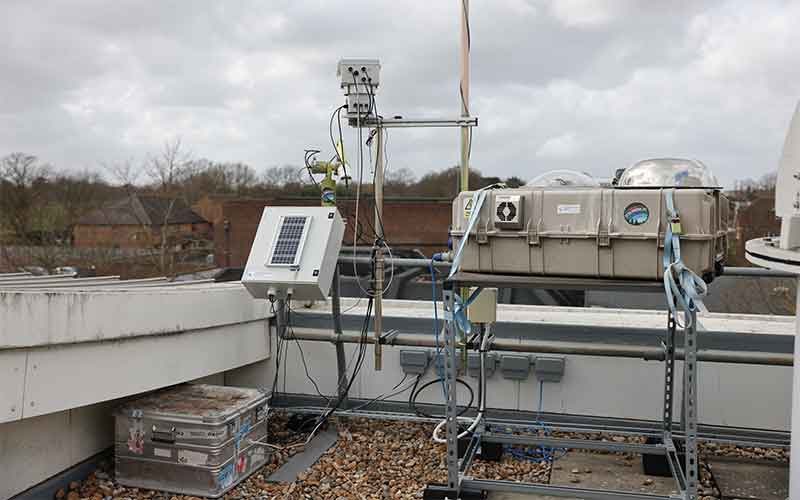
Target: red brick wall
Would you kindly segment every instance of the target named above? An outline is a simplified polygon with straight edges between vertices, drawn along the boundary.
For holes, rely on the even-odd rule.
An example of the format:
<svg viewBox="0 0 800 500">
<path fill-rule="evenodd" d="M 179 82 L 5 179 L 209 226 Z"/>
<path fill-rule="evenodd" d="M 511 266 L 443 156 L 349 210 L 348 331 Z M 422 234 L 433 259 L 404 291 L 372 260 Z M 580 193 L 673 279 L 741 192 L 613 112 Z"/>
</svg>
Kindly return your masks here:
<svg viewBox="0 0 800 500">
<path fill-rule="evenodd" d="M 739 209 L 737 216 L 736 255 L 732 257 L 734 262 L 728 265 L 750 265 L 746 260 L 744 256 L 745 252 L 745 244 L 749 240 L 770 235 L 776 235 L 780 234 L 780 220 L 776 217 L 774 209 L 774 195 L 765 195 L 755 199 L 747 206 Z"/>
<path fill-rule="evenodd" d="M 146 228 L 139 225 L 76 225 L 73 231 L 74 240 L 73 245 L 79 248 L 96 248 L 101 247 L 124 248 L 151 248 L 159 244 L 161 234 L 159 228 Z M 212 227 L 210 223 L 205 223 L 173 225 L 170 229 L 170 234 L 190 235 L 199 239 L 212 239 Z"/>
<path fill-rule="evenodd" d="M 246 262 L 263 210 L 265 206 L 318 206 L 319 201 L 313 198 L 305 199 L 280 198 L 272 199 L 233 199 L 221 197 L 206 197 L 193 207 L 199 214 L 213 223 L 214 245 L 217 265 L 223 267 L 242 267 Z M 451 201 L 447 200 L 390 199 L 385 201 L 383 222 L 387 240 L 393 248 L 419 249 L 427 255 L 445 249 L 451 220 Z M 374 220 L 374 209 L 371 200 L 362 199 L 359 205 L 359 222 L 366 245 L 371 243 Z M 339 211 L 347 221 L 344 239 L 344 245 L 352 245 L 354 220 L 354 201 L 339 199 Z M 226 230 L 225 220 L 229 223 Z"/>
</svg>

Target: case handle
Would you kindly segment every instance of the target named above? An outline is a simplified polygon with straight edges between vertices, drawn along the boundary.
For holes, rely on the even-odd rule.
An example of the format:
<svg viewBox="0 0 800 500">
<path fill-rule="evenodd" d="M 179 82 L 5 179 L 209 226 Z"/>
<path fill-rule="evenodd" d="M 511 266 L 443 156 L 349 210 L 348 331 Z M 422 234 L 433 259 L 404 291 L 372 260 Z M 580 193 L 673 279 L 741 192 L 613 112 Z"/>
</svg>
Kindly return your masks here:
<svg viewBox="0 0 800 500">
<path fill-rule="evenodd" d="M 175 444 L 175 439 L 176 429 L 174 426 L 168 429 L 169 430 L 160 429 L 155 425 L 152 426 L 151 439 L 152 441 L 157 442 L 171 444 Z"/>
</svg>

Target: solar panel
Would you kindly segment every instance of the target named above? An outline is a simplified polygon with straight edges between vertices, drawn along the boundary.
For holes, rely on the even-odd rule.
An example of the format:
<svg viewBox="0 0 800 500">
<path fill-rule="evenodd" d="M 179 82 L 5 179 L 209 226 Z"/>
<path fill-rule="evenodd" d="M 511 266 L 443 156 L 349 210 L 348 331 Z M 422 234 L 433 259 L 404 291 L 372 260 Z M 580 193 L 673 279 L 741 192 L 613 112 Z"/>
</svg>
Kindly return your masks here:
<svg viewBox="0 0 800 500">
<path fill-rule="evenodd" d="M 275 241 L 270 259 L 270 265 L 286 265 L 290 266 L 298 264 L 307 226 L 308 216 L 284 216 L 281 221 L 277 237 Z"/>
</svg>

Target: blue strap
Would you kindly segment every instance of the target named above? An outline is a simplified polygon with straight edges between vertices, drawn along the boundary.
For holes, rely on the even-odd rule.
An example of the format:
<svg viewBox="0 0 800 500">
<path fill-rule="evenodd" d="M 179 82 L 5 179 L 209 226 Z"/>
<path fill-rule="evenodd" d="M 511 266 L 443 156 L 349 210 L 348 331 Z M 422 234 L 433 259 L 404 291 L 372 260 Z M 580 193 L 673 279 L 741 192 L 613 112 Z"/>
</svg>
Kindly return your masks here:
<svg viewBox="0 0 800 500">
<path fill-rule="evenodd" d="M 466 313 L 467 309 L 474 301 L 483 289 L 479 287 L 472 293 L 466 301 L 463 301 L 460 295 L 456 294 L 454 295 L 455 299 L 453 315 L 453 319 L 461 331 L 468 335 L 471 333 L 471 324 Z"/>
<path fill-rule="evenodd" d="M 469 236 L 480 217 L 480 212 L 484 202 L 489 187 L 480 189 L 472 194 L 472 209 L 466 230 L 465 230 L 453 259 L 450 274 L 448 275 L 448 279 L 452 277 L 457 271 L 459 269 L 463 251 L 469 238 Z"/>
<path fill-rule="evenodd" d="M 667 224 L 664 246 L 663 259 L 664 272 L 663 277 L 664 286 L 667 299 L 667 304 L 673 316 L 677 318 L 677 307 L 679 306 L 684 313 L 684 322 L 683 329 L 691 326 L 691 312 L 695 311 L 698 304 L 707 293 L 707 284 L 695 273 L 683 263 L 680 250 L 680 219 L 674 205 L 674 197 L 673 190 L 666 190 L 665 195 L 666 207 L 670 219 Z"/>
</svg>

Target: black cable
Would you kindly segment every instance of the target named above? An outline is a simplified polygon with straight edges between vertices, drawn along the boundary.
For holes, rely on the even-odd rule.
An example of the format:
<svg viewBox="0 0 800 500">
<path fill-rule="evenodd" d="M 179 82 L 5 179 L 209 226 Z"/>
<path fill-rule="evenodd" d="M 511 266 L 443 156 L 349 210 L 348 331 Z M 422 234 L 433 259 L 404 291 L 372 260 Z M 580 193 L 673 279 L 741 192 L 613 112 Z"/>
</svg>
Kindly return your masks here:
<svg viewBox="0 0 800 500">
<path fill-rule="evenodd" d="M 420 392 L 421 392 L 426 388 L 441 382 L 442 378 L 437 378 L 430 381 L 417 388 L 421 375 L 418 376 L 409 398 L 409 408 L 419 416 L 434 419 L 443 418 L 443 416 L 437 416 L 426 413 L 416 407 L 416 400 Z M 461 384 L 466 387 L 470 395 L 469 403 L 457 414 L 458 418 L 470 410 L 474 402 L 474 391 L 469 384 L 460 379 L 456 379 L 456 382 Z"/>
<path fill-rule="evenodd" d="M 408 390 L 408 387 L 398 392 L 394 392 L 399 386 L 403 384 L 408 377 L 408 374 L 405 374 L 401 380 L 391 389 L 385 393 L 374 398 L 358 406 L 351 409 L 351 411 L 356 411 L 365 408 L 370 405 L 379 400 L 383 400 L 393 396 L 399 395 Z"/>
<path fill-rule="evenodd" d="M 276 366 L 275 371 L 270 398 L 274 397 L 277 386 L 280 370 L 280 366 L 282 342 L 283 340 L 279 330 L 279 325 L 278 325 L 276 337 L 275 342 L 276 346 L 275 350 L 276 354 Z M 270 312 L 273 317 L 277 318 L 274 301 L 270 301 Z"/>
<path fill-rule="evenodd" d="M 340 163 L 344 164 L 343 158 L 339 156 L 338 150 L 333 134 L 333 121 L 335 116 L 340 115 L 342 109 L 346 108 L 346 105 L 341 105 L 332 112 L 329 124 L 329 134 L 332 146 L 334 150 L 335 154 L 338 159 Z M 340 142 L 341 140 L 341 124 L 339 124 L 339 130 Z"/>
<path fill-rule="evenodd" d="M 370 101 L 370 110 L 374 110 L 376 118 L 380 123 L 380 117 L 377 110 L 377 105 L 372 88 L 371 79 L 368 74 L 367 70 L 364 68 L 362 69 L 368 82 L 364 84 Z M 376 214 L 378 217 L 378 224 L 381 229 L 382 237 L 381 239 L 385 242 L 385 228 L 380 213 L 376 209 Z M 373 194 L 375 191 L 376 184 L 375 179 L 375 168 L 373 168 Z M 378 134 L 383 134 L 383 128 L 379 126 L 376 130 Z M 377 139 L 383 143 L 384 138 L 382 136 Z M 367 140 L 371 143 L 371 138 Z M 373 199 L 373 204 L 377 201 Z M 371 161 L 371 154 L 370 156 L 370 163 Z M 369 115 L 369 110 L 367 114 Z M 377 157 L 376 162 L 377 164 Z"/>
<path fill-rule="evenodd" d="M 326 403 L 330 403 L 330 399 L 321 392 L 318 385 L 311 375 L 304 355 L 304 352 L 299 341 L 294 333 L 291 318 L 292 308 L 290 298 L 286 303 L 288 311 L 287 314 L 287 330 L 291 335 L 297 345 L 307 379 L 311 382 L 316 392 L 321 398 L 325 399 Z"/>
<path fill-rule="evenodd" d="M 319 189 L 319 185 L 313 175 L 312 167 L 308 161 L 316 154 L 320 152 L 319 150 L 305 150 L 305 159 L 304 157 L 305 168 L 307 171 L 311 180 L 315 187 Z"/>
</svg>

